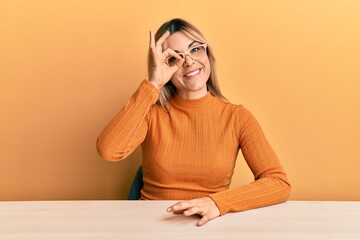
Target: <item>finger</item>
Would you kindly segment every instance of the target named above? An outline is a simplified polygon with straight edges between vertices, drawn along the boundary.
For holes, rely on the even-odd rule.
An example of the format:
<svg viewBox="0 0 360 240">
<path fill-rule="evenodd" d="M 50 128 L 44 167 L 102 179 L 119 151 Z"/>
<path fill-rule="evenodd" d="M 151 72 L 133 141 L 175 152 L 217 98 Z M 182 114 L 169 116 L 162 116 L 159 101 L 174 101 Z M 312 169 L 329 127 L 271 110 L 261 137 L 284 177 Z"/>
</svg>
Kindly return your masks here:
<svg viewBox="0 0 360 240">
<path fill-rule="evenodd" d="M 155 48 L 155 39 L 154 35 L 152 31 L 150 31 L 149 34 L 150 34 L 150 38 L 149 47 L 151 48 Z"/>
<path fill-rule="evenodd" d="M 170 68 L 177 71 L 183 64 L 185 61 L 185 59 L 183 58 L 179 60 L 175 63 L 176 64 L 170 67 Z"/>
<path fill-rule="evenodd" d="M 210 220 L 208 216 L 206 215 L 202 217 L 198 222 L 198 226 L 202 226 Z"/>
<path fill-rule="evenodd" d="M 173 50 L 169 48 L 168 48 L 164 51 L 163 52 L 163 53 L 165 57 L 165 58 L 174 57 L 179 60 L 183 59 L 182 58 L 180 55 Z"/>
<path fill-rule="evenodd" d="M 185 210 L 181 208 L 180 205 L 182 203 L 178 202 L 180 203 L 177 203 L 169 207 L 168 207 L 166 211 L 169 212 L 175 212 L 173 213 L 178 212 Z"/>
<path fill-rule="evenodd" d="M 187 208 L 191 207 L 191 202 L 187 201 L 183 202 L 179 202 L 173 205 L 168 208 L 167 207 L 167 212 L 183 211 L 184 210 L 189 209 Z"/>
<path fill-rule="evenodd" d="M 183 214 L 186 216 L 190 216 L 196 214 L 198 214 L 203 215 L 201 214 L 202 212 L 200 208 L 201 207 L 196 206 L 191 208 L 190 208 L 184 211 Z"/>
<path fill-rule="evenodd" d="M 156 46 L 161 46 L 166 39 L 170 34 L 171 33 L 167 30 L 158 40 L 156 43 Z"/>
<path fill-rule="evenodd" d="M 173 50 L 169 48 L 163 52 L 163 53 L 165 57 L 166 61 L 166 65 L 167 63 L 167 59 L 170 57 L 175 57 L 177 60 L 175 64 L 171 66 L 168 64 L 173 74 L 177 71 L 179 70 L 179 69 L 183 64 L 185 60 L 184 58 L 183 58 L 177 53 Z"/>
</svg>

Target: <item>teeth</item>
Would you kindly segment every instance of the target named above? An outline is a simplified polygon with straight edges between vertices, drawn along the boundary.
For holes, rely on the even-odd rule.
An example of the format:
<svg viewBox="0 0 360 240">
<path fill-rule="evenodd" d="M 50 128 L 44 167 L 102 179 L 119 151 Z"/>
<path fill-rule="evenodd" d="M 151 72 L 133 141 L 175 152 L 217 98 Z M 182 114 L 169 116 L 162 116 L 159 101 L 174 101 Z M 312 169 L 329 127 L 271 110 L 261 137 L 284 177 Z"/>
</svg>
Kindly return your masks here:
<svg viewBox="0 0 360 240">
<path fill-rule="evenodd" d="M 195 75 L 199 73 L 200 71 L 200 69 L 196 69 L 198 70 L 192 72 L 185 75 L 186 77 L 190 77 Z"/>
</svg>

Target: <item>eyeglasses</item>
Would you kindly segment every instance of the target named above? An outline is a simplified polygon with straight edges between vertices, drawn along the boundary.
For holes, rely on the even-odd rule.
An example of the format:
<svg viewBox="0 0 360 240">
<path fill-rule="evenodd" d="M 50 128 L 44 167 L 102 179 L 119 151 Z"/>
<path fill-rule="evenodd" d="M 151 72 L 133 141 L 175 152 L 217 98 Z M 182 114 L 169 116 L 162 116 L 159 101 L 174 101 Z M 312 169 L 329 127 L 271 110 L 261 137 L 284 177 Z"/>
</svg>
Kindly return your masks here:
<svg viewBox="0 0 360 240">
<path fill-rule="evenodd" d="M 181 58 L 185 58 L 187 54 L 189 56 L 194 60 L 197 60 L 201 58 L 206 54 L 207 44 L 205 43 L 203 44 L 194 46 L 186 51 L 181 53 L 177 53 Z M 179 60 L 176 58 L 172 56 L 167 59 L 167 63 L 171 66 L 175 65 Z"/>
</svg>

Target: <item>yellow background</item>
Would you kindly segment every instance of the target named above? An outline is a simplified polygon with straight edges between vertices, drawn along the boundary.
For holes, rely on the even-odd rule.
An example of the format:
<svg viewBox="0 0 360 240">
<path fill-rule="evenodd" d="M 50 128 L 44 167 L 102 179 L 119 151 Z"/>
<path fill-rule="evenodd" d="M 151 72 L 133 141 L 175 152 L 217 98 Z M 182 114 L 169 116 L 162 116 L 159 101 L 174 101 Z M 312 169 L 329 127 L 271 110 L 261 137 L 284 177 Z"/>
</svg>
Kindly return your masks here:
<svg viewBox="0 0 360 240">
<path fill-rule="evenodd" d="M 188 20 L 199 27 L 212 44 L 217 58 L 218 74 L 223 93 L 233 103 L 245 105 L 258 119 L 268 139 L 279 156 L 293 186 L 291 199 L 322 200 L 360 200 L 360 0 L 322 1 L 311 0 L 301 1 L 211 1 L 207 0 L 197 1 L 117 1 L 102 0 L 32 1 L 0 0 L 0 200 L 65 199 L 125 199 L 135 171 L 141 160 L 140 149 L 136 150 L 127 160 L 115 163 L 106 162 L 97 155 L 95 145 L 96 139 L 101 130 L 121 108 L 147 74 L 146 60 L 148 47 L 148 30 L 155 30 L 164 22 L 175 17 L 180 17 Z M 252 181 L 252 177 L 240 153 L 232 187 Z"/>
</svg>

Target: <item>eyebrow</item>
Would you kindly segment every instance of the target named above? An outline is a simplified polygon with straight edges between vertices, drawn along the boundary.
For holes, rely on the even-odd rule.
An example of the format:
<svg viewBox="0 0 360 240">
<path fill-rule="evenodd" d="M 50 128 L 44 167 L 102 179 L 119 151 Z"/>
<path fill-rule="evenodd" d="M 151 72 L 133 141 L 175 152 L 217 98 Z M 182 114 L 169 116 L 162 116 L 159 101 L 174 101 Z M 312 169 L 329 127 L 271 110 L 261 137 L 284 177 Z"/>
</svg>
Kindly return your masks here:
<svg viewBox="0 0 360 240">
<path fill-rule="evenodd" d="M 200 43 L 201 45 L 201 42 L 194 40 L 196 41 L 194 41 L 188 45 L 188 49 L 189 48 L 196 43 Z M 177 53 L 179 53 L 181 52 L 177 50 L 173 50 Z"/>
</svg>

